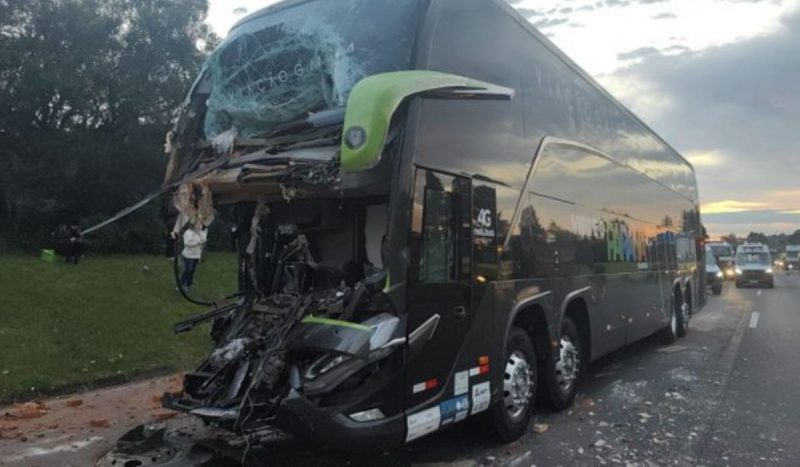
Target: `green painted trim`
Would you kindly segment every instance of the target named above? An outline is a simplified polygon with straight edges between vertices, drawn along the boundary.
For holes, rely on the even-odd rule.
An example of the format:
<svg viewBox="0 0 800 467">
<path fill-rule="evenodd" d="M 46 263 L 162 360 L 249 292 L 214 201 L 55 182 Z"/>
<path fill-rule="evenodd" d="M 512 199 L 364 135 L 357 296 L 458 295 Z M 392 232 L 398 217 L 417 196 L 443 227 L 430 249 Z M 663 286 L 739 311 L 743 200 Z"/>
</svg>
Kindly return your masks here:
<svg viewBox="0 0 800 467">
<path fill-rule="evenodd" d="M 390 274 L 387 270 L 387 275 L 385 283 L 385 288 L 381 291 L 386 294 L 387 293 L 391 290 L 391 285 Z"/>
<path fill-rule="evenodd" d="M 386 140 L 392 116 L 404 100 L 411 96 L 430 91 L 452 88 L 462 90 L 484 91 L 501 90 L 500 94 L 512 94 L 514 90 L 460 76 L 432 71 L 414 70 L 378 74 L 362 79 L 351 91 L 347 105 L 341 149 L 341 168 L 348 173 L 369 169 L 378 163 Z M 351 147 L 347 137 L 349 132 L 355 132 L 361 141 L 357 147 Z"/>
<path fill-rule="evenodd" d="M 366 326 L 360 324 L 344 321 L 312 316 L 309 316 L 300 321 L 304 324 L 312 324 L 345 327 L 362 331 L 369 332 L 370 328 Z"/>
</svg>

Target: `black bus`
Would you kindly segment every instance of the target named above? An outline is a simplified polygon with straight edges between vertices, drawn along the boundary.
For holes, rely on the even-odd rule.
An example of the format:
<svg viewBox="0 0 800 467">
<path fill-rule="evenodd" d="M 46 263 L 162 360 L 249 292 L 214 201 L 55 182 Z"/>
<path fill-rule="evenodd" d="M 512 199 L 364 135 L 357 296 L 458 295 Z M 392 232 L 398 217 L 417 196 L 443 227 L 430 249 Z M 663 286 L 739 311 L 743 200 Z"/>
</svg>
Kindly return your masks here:
<svg viewBox="0 0 800 467">
<path fill-rule="evenodd" d="M 211 203 L 232 213 L 238 244 L 240 292 L 214 304 L 207 313 L 175 326 L 181 332 L 209 320 L 216 350 L 185 381 L 184 394 L 165 397 L 165 406 L 194 414 L 214 424 L 245 434 L 273 426 L 344 448 L 397 446 L 474 416 L 501 440 L 515 440 L 525 431 L 540 391 L 557 410 L 569 407 L 590 361 L 659 331 L 670 342 L 687 332 L 689 319 L 703 301 L 702 262 L 697 184 L 692 166 L 555 47 L 509 5 L 499 0 L 288 0 L 242 19 L 209 59 L 190 94 L 169 142 L 168 186 L 178 186 L 182 222 L 207 222 Z"/>
</svg>

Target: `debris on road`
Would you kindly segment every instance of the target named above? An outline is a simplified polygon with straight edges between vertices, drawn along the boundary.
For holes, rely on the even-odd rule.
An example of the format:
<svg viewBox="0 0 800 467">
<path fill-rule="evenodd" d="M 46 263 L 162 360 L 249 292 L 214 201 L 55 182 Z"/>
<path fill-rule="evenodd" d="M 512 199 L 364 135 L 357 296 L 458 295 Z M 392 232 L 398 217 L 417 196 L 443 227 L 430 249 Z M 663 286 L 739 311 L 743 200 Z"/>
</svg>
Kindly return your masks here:
<svg viewBox="0 0 800 467">
<path fill-rule="evenodd" d="M 110 421 L 106 419 L 94 419 L 89 422 L 90 426 L 94 428 L 109 428 L 111 425 Z"/>
<path fill-rule="evenodd" d="M 544 433 L 548 431 L 549 429 L 549 425 L 547 424 L 534 424 L 534 432 L 537 433 Z"/>
<path fill-rule="evenodd" d="M 5 417 L 7 419 L 14 420 L 40 418 L 48 413 L 48 406 L 42 402 L 29 402 L 12 407 L 10 411 L 6 412 Z"/>
</svg>

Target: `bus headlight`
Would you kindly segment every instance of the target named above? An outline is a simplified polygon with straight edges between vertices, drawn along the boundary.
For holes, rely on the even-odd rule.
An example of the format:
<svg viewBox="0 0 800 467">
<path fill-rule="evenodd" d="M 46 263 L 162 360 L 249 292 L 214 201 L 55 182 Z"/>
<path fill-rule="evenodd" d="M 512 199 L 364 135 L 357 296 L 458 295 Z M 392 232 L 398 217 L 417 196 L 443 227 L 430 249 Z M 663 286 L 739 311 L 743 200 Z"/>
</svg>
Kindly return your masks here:
<svg viewBox="0 0 800 467">
<path fill-rule="evenodd" d="M 720 271 L 716 273 L 716 277 L 719 278 L 723 278 L 724 276 L 722 272 Z"/>
<path fill-rule="evenodd" d="M 381 410 L 377 408 L 365 411 L 356 413 L 350 415 L 350 418 L 357 422 L 361 423 L 374 421 L 379 420 L 385 418 L 385 416 Z"/>
<path fill-rule="evenodd" d="M 740 268 L 736 268 L 735 271 L 736 274 L 739 275 L 743 274 L 743 272 Z"/>
<path fill-rule="evenodd" d="M 768 274 L 772 274 L 774 273 L 773 268 L 767 268 L 765 272 Z"/>
</svg>

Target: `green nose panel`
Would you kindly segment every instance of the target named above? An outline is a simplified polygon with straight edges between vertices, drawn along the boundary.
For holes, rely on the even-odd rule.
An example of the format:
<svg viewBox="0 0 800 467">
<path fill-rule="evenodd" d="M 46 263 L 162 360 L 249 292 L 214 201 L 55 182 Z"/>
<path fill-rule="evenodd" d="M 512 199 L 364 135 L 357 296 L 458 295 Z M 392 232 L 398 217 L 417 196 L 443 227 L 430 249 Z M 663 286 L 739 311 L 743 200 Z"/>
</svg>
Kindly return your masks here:
<svg viewBox="0 0 800 467">
<path fill-rule="evenodd" d="M 448 98 L 508 100 L 514 97 L 514 90 L 460 76 L 431 71 L 418 70 L 386 73 L 370 76 L 360 81 L 353 89 L 348 99 L 341 150 L 341 167 L 346 172 L 355 172 L 371 168 L 379 162 L 388 133 L 391 118 L 403 101 L 409 97 L 427 92 L 440 91 L 444 92 Z"/>
</svg>

